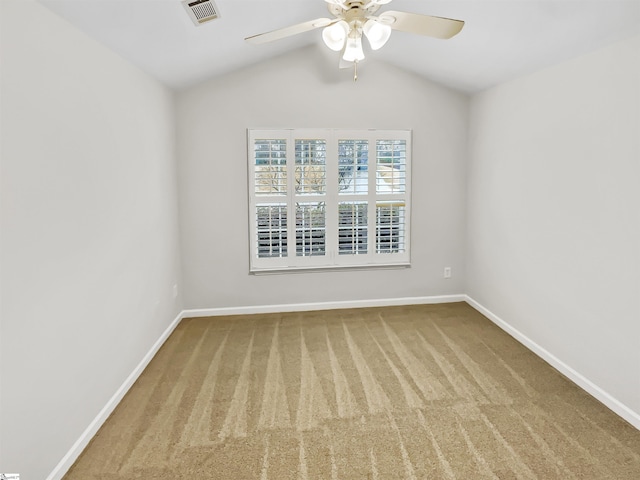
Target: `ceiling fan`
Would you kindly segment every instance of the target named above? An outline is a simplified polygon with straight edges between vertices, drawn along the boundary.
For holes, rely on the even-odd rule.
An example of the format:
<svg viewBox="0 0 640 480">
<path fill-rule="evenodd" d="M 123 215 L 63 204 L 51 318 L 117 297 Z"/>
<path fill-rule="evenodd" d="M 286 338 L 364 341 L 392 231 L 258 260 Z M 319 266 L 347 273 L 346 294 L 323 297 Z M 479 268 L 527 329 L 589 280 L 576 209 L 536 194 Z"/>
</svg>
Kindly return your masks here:
<svg viewBox="0 0 640 480">
<path fill-rule="evenodd" d="M 443 39 L 448 39 L 458 34 L 464 25 L 464 21 L 452 19 L 397 11 L 387 11 L 376 14 L 382 5 L 388 4 L 391 0 L 325 0 L 328 4 L 328 10 L 335 18 L 321 18 L 245 38 L 247 42 L 254 44 L 262 44 L 305 32 L 318 28 L 323 28 L 322 37 L 325 44 L 332 50 L 342 52 L 340 68 L 349 67 L 352 63 L 355 69 L 354 80 L 357 80 L 357 64 L 365 58 L 362 46 L 362 35 L 364 34 L 373 50 L 379 50 L 388 40 L 393 29 Z"/>
</svg>

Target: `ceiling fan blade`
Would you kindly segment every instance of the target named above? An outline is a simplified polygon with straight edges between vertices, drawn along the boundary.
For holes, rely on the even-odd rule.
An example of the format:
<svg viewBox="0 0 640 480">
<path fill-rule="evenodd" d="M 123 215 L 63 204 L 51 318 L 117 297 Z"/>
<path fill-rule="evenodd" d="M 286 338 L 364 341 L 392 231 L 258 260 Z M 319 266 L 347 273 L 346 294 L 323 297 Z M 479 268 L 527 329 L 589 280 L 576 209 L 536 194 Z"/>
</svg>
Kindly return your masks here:
<svg viewBox="0 0 640 480">
<path fill-rule="evenodd" d="M 396 11 L 387 11 L 380 14 L 378 18 L 381 23 L 389 25 L 392 29 L 402 31 L 444 39 L 448 39 L 460 32 L 464 25 L 464 21 L 446 18 Z"/>
<path fill-rule="evenodd" d="M 264 33 L 244 38 L 248 42 L 257 45 L 277 40 L 312 30 L 317 28 L 329 26 L 337 21 L 337 19 L 332 20 L 327 18 L 320 18 L 318 19 L 312 20 L 302 23 Z"/>
</svg>

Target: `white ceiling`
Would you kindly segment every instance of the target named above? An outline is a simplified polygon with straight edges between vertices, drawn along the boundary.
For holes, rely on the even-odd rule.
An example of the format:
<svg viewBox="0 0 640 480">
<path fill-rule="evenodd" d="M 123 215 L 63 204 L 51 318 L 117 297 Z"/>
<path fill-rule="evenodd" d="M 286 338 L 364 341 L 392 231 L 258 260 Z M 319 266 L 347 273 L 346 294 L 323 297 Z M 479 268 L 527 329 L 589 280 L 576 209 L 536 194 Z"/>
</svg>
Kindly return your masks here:
<svg viewBox="0 0 640 480">
<path fill-rule="evenodd" d="M 394 31 L 390 40 L 381 50 L 370 52 L 365 45 L 366 62 L 361 65 L 364 76 L 367 62 L 388 62 L 454 88 L 468 92 L 474 92 L 598 48 L 609 43 L 640 33 L 640 0 L 396 0 L 382 7 L 381 11 L 391 9 L 466 20 L 465 27 L 459 35 L 450 40 L 441 40 Z M 324 0 L 215 0 L 220 14 L 219 19 L 198 27 L 193 25 L 178 0 L 38 0 L 43 4 L 170 87 L 183 88 L 207 79 L 275 56 L 294 49 L 315 44 L 335 57 L 335 67 L 327 64 L 327 68 L 337 68 L 339 53 L 330 51 L 322 44 L 320 29 L 258 47 L 244 42 L 245 37 L 316 18 L 329 16 Z M 344 71 L 345 79 L 352 73 Z"/>
</svg>

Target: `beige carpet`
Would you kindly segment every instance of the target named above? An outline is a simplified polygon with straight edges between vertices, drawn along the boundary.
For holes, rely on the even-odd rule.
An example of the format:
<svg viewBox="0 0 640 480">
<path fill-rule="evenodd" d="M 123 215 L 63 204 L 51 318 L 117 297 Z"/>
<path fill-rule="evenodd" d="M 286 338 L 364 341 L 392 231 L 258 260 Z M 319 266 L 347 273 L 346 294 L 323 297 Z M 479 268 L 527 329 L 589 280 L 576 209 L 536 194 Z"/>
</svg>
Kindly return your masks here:
<svg viewBox="0 0 640 480">
<path fill-rule="evenodd" d="M 464 479 L 640 479 L 640 432 L 597 402 L 464 303 L 439 305 L 188 319 L 184 319 L 64 479 L 69 480 L 190 479 Z"/>
</svg>

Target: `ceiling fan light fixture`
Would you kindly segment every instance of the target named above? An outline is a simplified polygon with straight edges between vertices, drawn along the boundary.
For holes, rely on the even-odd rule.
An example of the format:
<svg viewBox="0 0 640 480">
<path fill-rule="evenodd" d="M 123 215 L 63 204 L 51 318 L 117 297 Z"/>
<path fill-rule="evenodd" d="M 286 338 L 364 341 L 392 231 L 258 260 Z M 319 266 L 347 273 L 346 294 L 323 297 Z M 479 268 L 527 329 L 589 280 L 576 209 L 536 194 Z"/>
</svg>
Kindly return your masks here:
<svg viewBox="0 0 640 480">
<path fill-rule="evenodd" d="M 370 19 L 363 25 L 363 31 L 369 42 L 372 49 L 377 50 L 383 46 L 389 39 L 391 34 L 391 28 L 390 26 L 379 22 L 374 19 Z"/>
<path fill-rule="evenodd" d="M 345 44 L 345 40 L 347 37 L 349 29 L 348 24 L 342 20 L 325 28 L 322 33 L 323 40 L 327 47 L 334 51 L 339 51 L 343 49 Z"/>
<path fill-rule="evenodd" d="M 363 51 L 362 46 L 361 36 L 357 35 L 347 37 L 346 47 L 343 56 L 343 60 L 350 62 L 359 62 L 365 58 Z"/>
</svg>

